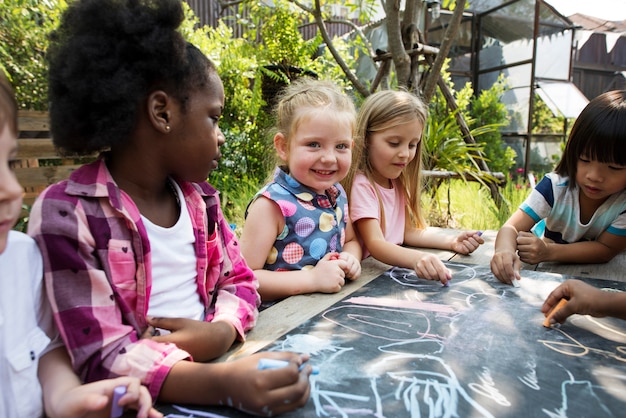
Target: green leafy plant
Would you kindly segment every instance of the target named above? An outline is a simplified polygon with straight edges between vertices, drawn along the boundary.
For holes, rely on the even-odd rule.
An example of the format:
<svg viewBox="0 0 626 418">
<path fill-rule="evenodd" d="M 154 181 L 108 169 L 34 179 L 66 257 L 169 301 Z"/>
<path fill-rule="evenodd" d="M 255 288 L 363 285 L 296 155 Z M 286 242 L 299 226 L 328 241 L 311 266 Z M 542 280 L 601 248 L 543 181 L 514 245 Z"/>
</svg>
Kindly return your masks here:
<svg viewBox="0 0 626 418">
<path fill-rule="evenodd" d="M 561 115 L 555 116 L 548 106 L 541 98 L 539 95 L 535 95 L 534 105 L 534 109 L 532 117 L 532 133 L 544 133 L 546 134 L 559 133 L 563 131 L 564 123 L 564 117 Z"/>
<path fill-rule="evenodd" d="M 514 150 L 504 144 L 499 128 L 508 124 L 508 113 L 506 107 L 500 100 L 508 88 L 508 84 L 505 77 L 501 74 L 496 82 L 488 89 L 482 91 L 477 97 L 473 97 L 470 101 L 469 113 L 470 117 L 470 127 L 491 126 L 499 127 L 483 133 L 477 140 L 483 145 L 483 151 L 489 161 L 489 167 L 492 171 L 508 173 L 515 161 L 516 154 Z"/>
<path fill-rule="evenodd" d="M 458 106 L 457 112 L 462 112 L 469 127 L 475 127 L 469 132 L 477 143 L 473 144 L 465 141 L 456 120 L 456 113 L 449 111 L 446 101 L 439 89 L 429 104 L 429 117 L 425 126 L 423 150 L 424 160 L 424 170 L 444 170 L 466 175 L 475 179 L 480 182 L 496 180 L 488 174 L 484 174 L 476 162 L 482 159 L 486 161 L 492 171 L 496 171 L 491 166 L 491 156 L 485 149 L 486 144 L 485 137 L 495 134 L 499 135 L 499 128 L 503 123 L 478 124 L 468 109 L 472 100 L 472 91 L 469 84 L 458 92 L 454 92 L 456 102 Z M 427 186 L 434 194 L 441 181 L 436 180 L 430 180 Z"/>
<path fill-rule="evenodd" d="M 68 6 L 65 0 L 2 0 L 0 4 L 0 66 L 6 73 L 14 88 L 20 108 L 34 110 L 47 110 L 48 103 L 47 96 L 48 85 L 47 80 L 47 63 L 45 59 L 45 55 L 48 45 L 47 37 L 51 30 L 57 26 L 62 12 Z"/>
<path fill-rule="evenodd" d="M 322 41 L 319 36 L 309 40 L 304 40 L 299 30 L 299 26 L 305 21 L 306 15 L 283 0 L 274 1 L 274 7 L 261 6 L 254 9 L 256 18 L 261 24 L 259 32 L 261 41 L 259 48 L 260 60 L 261 64 L 277 64 L 287 67 L 291 66 L 305 68 L 311 64 L 313 57 Z"/>
</svg>

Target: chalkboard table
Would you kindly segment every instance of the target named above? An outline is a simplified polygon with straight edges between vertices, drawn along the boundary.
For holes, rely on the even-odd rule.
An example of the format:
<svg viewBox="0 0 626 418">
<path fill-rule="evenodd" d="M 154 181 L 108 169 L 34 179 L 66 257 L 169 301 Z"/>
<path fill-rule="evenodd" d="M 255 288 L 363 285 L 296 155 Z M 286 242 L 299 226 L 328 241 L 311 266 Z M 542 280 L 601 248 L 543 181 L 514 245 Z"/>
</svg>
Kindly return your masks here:
<svg viewBox="0 0 626 418">
<path fill-rule="evenodd" d="M 576 315 L 560 326 L 545 329 L 540 308 L 547 294 L 565 278 L 560 275 L 523 269 L 520 289 L 502 284 L 491 274 L 489 267 L 447 262 L 454 275 L 450 287 L 417 278 L 411 270 L 392 268 L 267 346 L 265 350 L 285 350 L 310 353 L 311 364 L 319 368 L 320 374 L 311 377 L 311 397 L 306 407 L 282 416 L 291 417 L 609 417 L 626 416 L 626 322 L 611 318 L 600 319 Z M 611 291 L 625 290 L 626 283 L 606 280 L 584 279 L 587 283 Z M 229 408 L 201 408 L 219 416 L 246 416 Z M 176 412 L 184 416 L 217 416 L 198 413 L 189 415 Z"/>
</svg>

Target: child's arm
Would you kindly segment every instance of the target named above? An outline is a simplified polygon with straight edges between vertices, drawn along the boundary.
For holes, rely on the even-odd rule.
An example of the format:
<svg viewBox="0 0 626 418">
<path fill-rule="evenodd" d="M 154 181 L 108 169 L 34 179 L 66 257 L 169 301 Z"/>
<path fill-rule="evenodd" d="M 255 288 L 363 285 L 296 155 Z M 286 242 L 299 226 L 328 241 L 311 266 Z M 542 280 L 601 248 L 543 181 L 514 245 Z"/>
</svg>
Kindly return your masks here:
<svg viewBox="0 0 626 418">
<path fill-rule="evenodd" d="M 208 322 L 184 318 L 148 318 L 148 323 L 153 327 L 143 334 L 141 338 L 149 338 L 157 342 L 168 343 L 172 343 L 189 353 L 192 357 L 194 361 L 207 361 L 215 359 L 225 353 L 232 345 L 239 335 L 237 331 L 231 322 L 223 321 Z M 166 329 L 172 333 L 164 335 L 154 334 L 155 328 Z"/>
<path fill-rule="evenodd" d="M 346 262 L 346 266 L 344 270 L 347 278 L 350 280 L 355 280 L 361 275 L 361 269 L 362 249 L 355 232 L 354 227 L 350 219 L 347 219 L 345 234 L 346 238 L 340 258 Z"/>
<path fill-rule="evenodd" d="M 443 234 L 431 229 L 419 229 L 412 227 L 406 227 L 404 237 L 405 237 L 404 244 L 414 247 L 425 248 L 430 248 L 447 250 L 466 255 L 471 253 L 480 245 L 484 243 L 484 239 L 478 234 L 478 231 L 466 231 L 462 232 L 456 236 L 450 236 Z"/>
<path fill-rule="evenodd" d="M 131 377 L 122 377 L 114 379 L 108 379 L 82 385 L 72 368 L 65 348 L 61 346 L 45 354 L 39 361 L 38 374 L 43 392 L 45 412 L 47 417 L 56 418 L 98 417 L 105 418 L 110 417 L 111 402 L 114 389 L 118 386 L 126 386 L 127 392 L 120 400 L 119 405 L 132 408 L 137 410 L 137 417 L 147 417 L 156 418 L 164 416 L 151 407 L 152 399 L 146 388 L 140 384 L 139 379 Z"/>
<path fill-rule="evenodd" d="M 552 323 L 564 323 L 569 316 L 573 314 L 577 314 L 590 315 L 596 317 L 602 317 L 609 316 L 624 319 L 626 319 L 626 292 L 621 292 L 603 291 L 581 281 L 569 279 L 565 281 L 554 290 L 550 294 L 546 299 L 541 310 L 546 316 L 554 306 L 563 298 L 568 299 L 568 303 L 562 308 L 555 312 L 551 320 Z"/>
<path fill-rule="evenodd" d="M 326 254 L 313 269 L 307 270 L 281 271 L 272 271 L 263 269 L 268 256 L 272 250 L 277 236 L 281 233 L 284 226 L 284 219 L 277 205 L 268 199 L 261 197 L 253 202 L 250 206 L 240 241 L 242 253 L 247 263 L 253 270 L 259 281 L 259 291 L 262 300 L 274 300 L 298 294 L 312 293 L 316 292 L 331 293 L 338 292 L 345 283 L 345 260 L 333 260 L 332 254 Z"/>
<path fill-rule="evenodd" d="M 382 231 L 378 220 L 373 218 L 363 218 L 355 222 L 356 228 L 366 247 L 373 257 L 384 263 L 401 267 L 413 269 L 418 276 L 430 280 L 437 280 L 445 285 L 451 278 L 450 273 L 441 260 L 432 254 L 394 244 L 386 241 Z"/>
<path fill-rule="evenodd" d="M 594 241 L 586 241 L 564 244 L 546 242 L 531 233 L 519 232 L 517 239 L 517 247 L 521 261 L 531 264 L 537 264 L 541 262 L 550 261 L 569 263 L 604 263 L 609 261 L 618 254 L 626 249 L 626 237 L 613 234 L 605 231 Z"/>
<path fill-rule="evenodd" d="M 213 363 L 200 363 L 185 361 L 178 362 L 168 374 L 159 397 L 161 402 L 229 406 L 250 414 L 268 416 L 274 416 L 301 407 L 308 401 L 310 390 L 308 378 L 312 370 L 310 365 L 305 365 L 300 372 L 299 367 L 308 360 L 308 355 L 283 352 L 263 352 L 229 362 Z M 261 358 L 281 359 L 290 362 L 288 367 L 269 370 L 258 370 L 258 363 Z"/>
<path fill-rule="evenodd" d="M 513 280 L 519 280 L 521 277 L 519 272 L 521 267 L 521 262 L 517 252 L 517 237 L 519 231 L 530 231 L 535 222 L 531 217 L 520 209 L 517 209 L 501 228 L 496 236 L 494 252 L 490 263 L 493 274 L 503 283 L 511 284 Z"/>
</svg>

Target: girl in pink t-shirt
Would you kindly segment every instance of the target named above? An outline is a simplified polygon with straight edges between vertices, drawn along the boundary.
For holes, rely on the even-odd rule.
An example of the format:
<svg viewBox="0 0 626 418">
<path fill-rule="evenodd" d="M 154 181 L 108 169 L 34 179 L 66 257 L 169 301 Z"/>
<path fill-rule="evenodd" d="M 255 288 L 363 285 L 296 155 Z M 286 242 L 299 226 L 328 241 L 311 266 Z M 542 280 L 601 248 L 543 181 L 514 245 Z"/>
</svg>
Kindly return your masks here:
<svg viewBox="0 0 626 418">
<path fill-rule="evenodd" d="M 371 255 L 378 260 L 391 265 L 414 269 L 418 276 L 431 280 L 437 280 L 446 285 L 451 278 L 450 272 L 435 255 L 402 246 L 437 248 L 464 254 L 472 253 L 484 241 L 478 232 L 463 232 L 456 237 L 443 236 L 427 229 L 420 207 L 420 179 L 422 134 L 427 115 L 427 108 L 418 97 L 408 92 L 386 90 L 375 93 L 365 100 L 358 114 L 351 170 L 344 182 L 349 198 L 350 217 L 363 244 L 364 256 Z"/>
</svg>

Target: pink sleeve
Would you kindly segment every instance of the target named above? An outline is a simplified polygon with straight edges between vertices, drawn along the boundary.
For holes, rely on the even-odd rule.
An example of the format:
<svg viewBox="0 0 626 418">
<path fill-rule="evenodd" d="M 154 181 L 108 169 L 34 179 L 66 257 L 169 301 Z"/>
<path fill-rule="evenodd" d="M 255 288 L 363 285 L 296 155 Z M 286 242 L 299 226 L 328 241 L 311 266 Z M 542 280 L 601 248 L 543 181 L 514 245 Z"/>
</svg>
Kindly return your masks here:
<svg viewBox="0 0 626 418">
<path fill-rule="evenodd" d="M 380 219 L 380 212 L 379 201 L 373 186 L 372 186 L 364 175 L 358 174 L 355 178 L 351 190 L 351 194 L 349 203 L 350 217 L 353 223 L 361 219 Z"/>
</svg>

